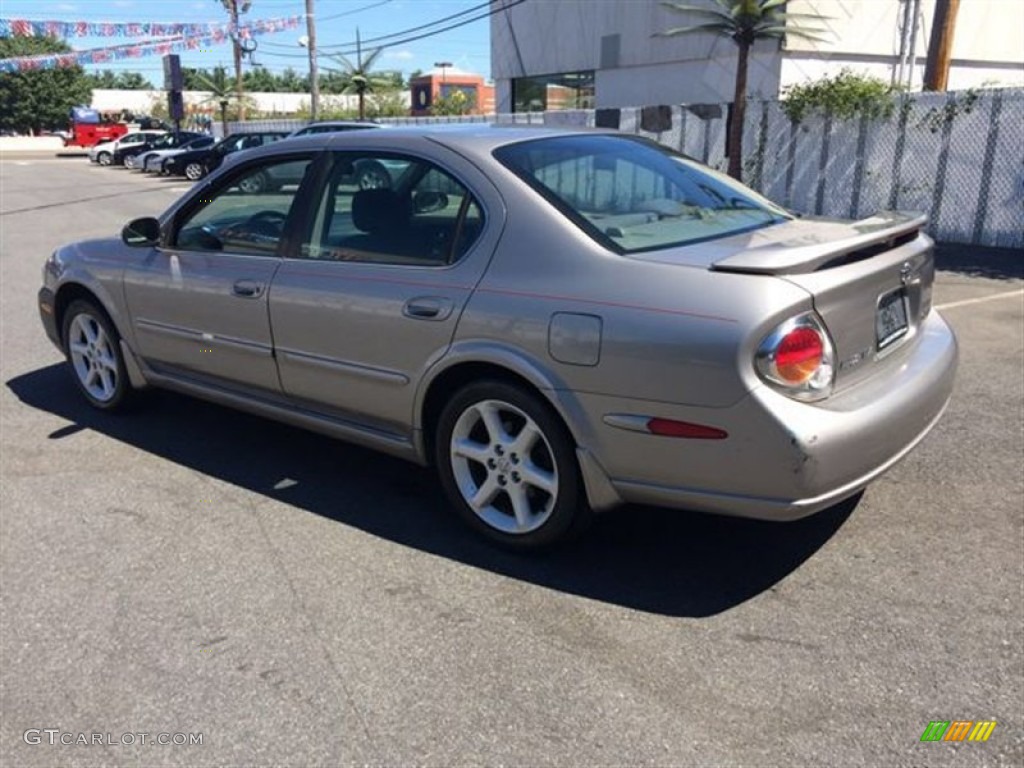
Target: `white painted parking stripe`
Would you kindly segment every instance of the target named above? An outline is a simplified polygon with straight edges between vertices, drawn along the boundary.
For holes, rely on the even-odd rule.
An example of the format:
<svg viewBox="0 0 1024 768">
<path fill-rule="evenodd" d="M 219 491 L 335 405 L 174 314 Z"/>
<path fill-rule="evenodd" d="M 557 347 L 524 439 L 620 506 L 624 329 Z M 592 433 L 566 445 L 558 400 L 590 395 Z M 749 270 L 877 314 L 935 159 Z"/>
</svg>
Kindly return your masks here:
<svg viewBox="0 0 1024 768">
<path fill-rule="evenodd" d="M 936 305 L 935 309 L 944 310 L 969 305 L 987 302 L 1015 296 L 1024 297 L 1024 289 L 1014 291 L 1010 291 L 972 299 L 968 299 Z"/>
</svg>

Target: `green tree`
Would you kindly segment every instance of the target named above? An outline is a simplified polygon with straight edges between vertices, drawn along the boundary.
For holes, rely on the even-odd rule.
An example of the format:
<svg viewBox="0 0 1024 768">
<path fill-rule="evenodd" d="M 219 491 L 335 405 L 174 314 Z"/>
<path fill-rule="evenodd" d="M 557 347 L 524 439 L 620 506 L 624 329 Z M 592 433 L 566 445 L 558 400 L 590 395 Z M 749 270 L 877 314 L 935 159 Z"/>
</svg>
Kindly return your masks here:
<svg viewBox="0 0 1024 768">
<path fill-rule="evenodd" d="M 301 75 L 292 67 L 288 67 L 277 76 L 278 88 L 279 92 L 300 92 L 309 91 L 308 77 L 305 78 Z"/>
<path fill-rule="evenodd" d="M 455 88 L 446 95 L 435 98 L 431 106 L 431 114 L 436 116 L 447 115 L 462 115 L 467 114 L 475 108 L 475 96 L 472 92 L 468 93 L 464 90 Z"/>
<path fill-rule="evenodd" d="M 341 93 L 355 93 L 358 97 L 358 111 L 359 119 L 365 119 L 365 97 L 367 93 L 372 93 L 379 90 L 387 90 L 392 83 L 392 79 L 388 76 L 373 72 L 373 67 L 382 52 L 380 48 L 375 49 L 363 58 L 359 41 L 359 34 L 357 29 L 357 58 L 354 63 L 344 55 L 329 55 L 330 58 L 341 65 L 341 70 L 325 69 L 328 75 L 335 73 L 338 75 L 337 83 L 341 86 Z"/>
<path fill-rule="evenodd" d="M 9 73 L 0 73 L 0 128 L 22 132 L 39 132 L 43 130 L 67 127 L 71 106 L 90 103 L 92 87 L 82 68 L 74 66 L 65 68 Z M 65 42 L 53 38 L 21 37 L 0 38 L 0 58 L 66 53 L 72 50 Z"/>
<path fill-rule="evenodd" d="M 101 89 L 147 90 L 153 89 L 153 85 L 139 72 L 115 72 L 111 70 L 103 70 L 99 72 L 90 73 L 86 75 L 92 88 Z"/>
<path fill-rule="evenodd" d="M 211 94 L 202 100 L 200 104 L 214 103 L 220 107 L 224 136 L 228 136 L 228 109 L 233 101 L 237 104 L 241 114 L 240 96 L 232 85 L 224 68 L 217 66 L 211 74 L 204 71 L 197 72 L 195 82 L 199 90 L 207 91 Z M 244 116 L 240 115 L 240 119 L 244 119 Z"/>
<path fill-rule="evenodd" d="M 728 141 L 730 151 L 728 173 L 737 180 L 742 178 L 742 139 L 746 108 L 749 53 L 756 41 L 766 39 L 783 39 L 786 35 L 817 41 L 823 40 L 824 30 L 798 26 L 802 20 L 824 18 L 816 15 L 786 13 L 782 8 L 788 0 L 712 0 L 718 8 L 712 8 L 672 2 L 662 2 L 663 6 L 676 12 L 696 15 L 708 20 L 698 24 L 670 29 L 656 35 L 668 37 L 703 32 L 712 32 L 732 39 L 738 48 L 738 56 L 732 112 Z"/>
<path fill-rule="evenodd" d="M 838 74 L 807 83 L 793 85 L 786 88 L 782 102 L 782 109 L 793 122 L 800 122 L 808 115 L 817 113 L 830 115 L 835 118 L 846 120 L 864 116 L 869 119 L 888 119 L 895 111 L 898 88 L 879 78 L 855 73 L 844 67 Z"/>
<path fill-rule="evenodd" d="M 400 90 L 396 89 L 380 92 L 371 96 L 368 100 L 366 115 L 371 120 L 384 117 L 407 117 L 409 113 L 409 107 Z"/>
<path fill-rule="evenodd" d="M 262 67 L 252 69 L 244 74 L 243 78 L 246 91 L 265 92 L 276 92 L 280 90 L 280 82 L 278 77 L 268 70 Z"/>
</svg>

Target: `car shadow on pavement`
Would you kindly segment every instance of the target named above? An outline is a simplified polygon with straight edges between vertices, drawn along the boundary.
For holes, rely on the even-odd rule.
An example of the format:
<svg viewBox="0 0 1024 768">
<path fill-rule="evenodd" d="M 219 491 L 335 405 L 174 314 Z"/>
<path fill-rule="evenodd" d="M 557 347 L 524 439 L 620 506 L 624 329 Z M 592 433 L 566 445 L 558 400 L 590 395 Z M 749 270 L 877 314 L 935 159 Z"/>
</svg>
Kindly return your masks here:
<svg viewBox="0 0 1024 768">
<path fill-rule="evenodd" d="M 7 386 L 23 403 L 72 422 L 47 436 L 51 439 L 65 439 L 86 428 L 220 480 L 397 543 L 551 589 L 658 614 L 697 617 L 723 612 L 769 589 L 807 560 L 836 533 L 858 504 L 859 497 L 799 522 L 773 523 L 633 506 L 602 515 L 581 540 L 544 554 L 527 555 L 495 549 L 464 527 L 448 508 L 431 470 L 308 432 L 169 392 L 151 392 L 142 406 L 127 416 L 95 412 L 81 399 L 63 365 L 54 365 L 8 380 Z"/>
</svg>

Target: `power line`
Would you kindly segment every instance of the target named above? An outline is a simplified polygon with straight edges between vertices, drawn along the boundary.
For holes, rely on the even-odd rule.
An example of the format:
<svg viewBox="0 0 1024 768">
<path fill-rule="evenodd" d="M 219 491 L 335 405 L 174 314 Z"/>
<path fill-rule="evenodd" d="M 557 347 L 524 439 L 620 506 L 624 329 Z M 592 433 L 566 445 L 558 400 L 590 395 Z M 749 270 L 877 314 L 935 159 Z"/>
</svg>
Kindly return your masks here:
<svg viewBox="0 0 1024 768">
<path fill-rule="evenodd" d="M 435 36 L 486 18 L 526 2 L 526 0 L 510 0 L 505 5 L 473 17 L 465 19 L 440 29 L 374 46 L 374 49 L 386 49 Z M 290 58 L 306 58 L 305 54 L 294 54 L 266 52 L 267 56 Z M 346 51 L 333 51 L 333 55 L 351 55 L 357 53 L 357 48 L 351 48 Z M 344 44 L 336 47 L 352 46 L 356 44 L 352 43 Z M 397 34 L 404 34 L 411 30 L 407 30 Z"/>
<path fill-rule="evenodd" d="M 362 40 L 361 43 L 365 44 L 397 37 L 421 30 L 436 26 L 445 22 L 479 10 L 490 5 L 490 2 L 486 2 L 463 10 L 457 13 L 414 27 L 398 32 Z M 351 46 L 354 43 L 350 43 L 338 44 L 324 47 L 339 48 Z"/>
<path fill-rule="evenodd" d="M 319 23 L 329 21 L 347 16 L 352 15 L 392 2 L 392 0 L 380 0 L 372 4 L 330 16 L 318 18 Z"/>
</svg>

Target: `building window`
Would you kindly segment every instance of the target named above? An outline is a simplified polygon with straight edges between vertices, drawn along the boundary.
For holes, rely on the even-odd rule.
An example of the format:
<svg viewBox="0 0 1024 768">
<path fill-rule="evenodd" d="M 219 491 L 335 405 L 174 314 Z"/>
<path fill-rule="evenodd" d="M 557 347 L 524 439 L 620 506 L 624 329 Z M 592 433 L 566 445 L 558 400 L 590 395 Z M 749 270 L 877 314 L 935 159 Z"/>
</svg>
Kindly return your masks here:
<svg viewBox="0 0 1024 768">
<path fill-rule="evenodd" d="M 512 84 L 513 98 L 513 112 L 532 112 L 552 110 L 594 108 L 594 71 L 583 71 L 514 79 Z"/>
</svg>

